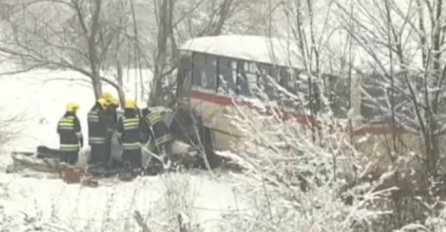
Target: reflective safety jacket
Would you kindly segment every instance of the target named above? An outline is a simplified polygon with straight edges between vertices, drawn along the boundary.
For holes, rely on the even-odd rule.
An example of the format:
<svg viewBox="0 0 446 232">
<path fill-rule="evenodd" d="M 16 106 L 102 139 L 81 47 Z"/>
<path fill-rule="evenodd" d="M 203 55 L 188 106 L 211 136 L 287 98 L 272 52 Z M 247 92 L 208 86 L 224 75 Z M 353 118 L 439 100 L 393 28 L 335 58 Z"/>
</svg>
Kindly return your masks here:
<svg viewBox="0 0 446 232">
<path fill-rule="evenodd" d="M 173 138 L 169 131 L 169 129 L 164 121 L 160 112 L 150 111 L 148 111 L 147 114 L 144 119 L 146 124 L 148 128 L 146 129 L 150 130 L 155 140 L 155 144 L 156 146 L 160 146 L 164 144 L 173 140 Z"/>
<path fill-rule="evenodd" d="M 105 111 L 106 113 L 108 125 L 107 126 L 110 130 L 114 130 L 116 129 L 117 121 L 117 106 L 109 106 Z"/>
<path fill-rule="evenodd" d="M 107 128 L 109 124 L 107 118 L 106 112 L 97 102 L 94 107 L 89 111 L 88 116 L 88 123 L 89 141 L 89 145 L 91 145 L 106 144 L 107 142 L 108 128 Z"/>
<path fill-rule="evenodd" d="M 60 139 L 60 151 L 70 151 L 74 152 L 79 151 L 82 143 L 83 143 L 80 123 L 75 113 L 67 112 L 58 122 L 57 131 L 59 135 Z"/>
<path fill-rule="evenodd" d="M 120 135 L 120 140 L 123 150 L 136 150 L 141 148 L 140 141 L 140 136 L 142 128 L 142 121 L 139 114 L 136 110 L 132 109 L 125 109 L 124 114 L 119 120 L 117 126 L 117 130 Z"/>
</svg>

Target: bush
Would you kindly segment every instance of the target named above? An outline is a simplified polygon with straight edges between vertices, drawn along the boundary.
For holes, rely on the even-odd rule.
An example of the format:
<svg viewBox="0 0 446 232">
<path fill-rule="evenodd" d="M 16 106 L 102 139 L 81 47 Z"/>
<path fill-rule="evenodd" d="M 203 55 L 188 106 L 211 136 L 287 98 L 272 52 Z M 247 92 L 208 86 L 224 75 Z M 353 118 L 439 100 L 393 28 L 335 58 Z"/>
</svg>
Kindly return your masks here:
<svg viewBox="0 0 446 232">
<path fill-rule="evenodd" d="M 369 168 L 373 166 L 373 162 L 356 149 L 350 142 L 350 137 L 348 131 L 341 129 L 345 127 L 346 122 L 338 121 L 336 125 L 331 118 L 321 118 L 317 125 L 304 125 L 292 120 L 284 121 L 281 114 L 267 115 L 242 109 L 245 106 L 238 106 L 238 113 L 234 117 L 234 126 L 240 129 L 246 139 L 235 145 L 238 153 L 229 155 L 239 163 L 245 170 L 244 182 L 252 200 L 253 210 L 252 214 L 235 214 L 225 216 L 229 224 L 234 226 L 232 231 L 295 231 L 296 227 L 301 231 L 384 231 L 375 224 L 384 216 L 393 213 L 379 204 L 387 204 L 386 200 L 393 190 L 393 186 L 381 187 L 384 182 L 393 177 L 394 169 L 389 169 L 373 182 L 366 181 L 361 182 L 367 175 Z"/>
</svg>

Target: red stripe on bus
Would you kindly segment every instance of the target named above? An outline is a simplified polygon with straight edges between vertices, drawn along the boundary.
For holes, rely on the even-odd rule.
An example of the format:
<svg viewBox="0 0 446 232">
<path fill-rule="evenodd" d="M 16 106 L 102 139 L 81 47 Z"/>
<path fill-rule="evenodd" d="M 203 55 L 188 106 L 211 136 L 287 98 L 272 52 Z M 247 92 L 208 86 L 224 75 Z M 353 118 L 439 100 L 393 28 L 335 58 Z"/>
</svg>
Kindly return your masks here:
<svg viewBox="0 0 446 232">
<path fill-rule="evenodd" d="M 309 124 L 314 121 L 311 116 L 295 112 L 283 110 L 283 109 L 279 110 L 275 108 L 268 106 L 263 108 L 255 105 L 251 102 L 247 101 L 241 101 L 236 103 L 247 106 L 250 108 L 254 109 L 262 115 L 271 115 L 273 112 L 281 116 L 282 120 L 289 120 L 293 118 L 297 120 L 300 123 L 305 124 Z M 216 94 L 209 93 L 193 90 L 191 93 L 191 97 L 195 99 L 201 100 L 224 106 L 234 105 L 234 101 L 235 101 L 232 97 L 216 95 Z"/>
<path fill-rule="evenodd" d="M 268 106 L 264 107 L 266 108 L 259 107 L 248 101 L 237 102 L 243 105 L 245 105 L 257 111 L 262 115 L 271 115 L 274 109 L 276 114 L 280 115 L 283 120 L 287 120 L 294 119 L 298 122 L 302 124 L 309 124 L 314 123 L 314 125 L 318 126 L 318 124 L 311 116 L 296 112 L 283 110 L 283 109 L 278 110 L 278 109 Z M 234 105 L 234 99 L 230 97 L 218 95 L 210 93 L 203 92 L 195 90 L 192 90 L 191 95 L 192 98 L 200 100 L 209 102 L 223 106 L 227 106 Z M 375 135 L 380 134 L 388 134 L 392 133 L 392 127 L 385 125 L 372 125 L 353 129 L 353 134 L 357 136 L 369 134 Z M 401 128 L 395 128 L 397 134 L 408 132 Z"/>
<path fill-rule="evenodd" d="M 191 97 L 196 99 L 210 102 L 221 105 L 233 105 L 232 98 L 224 96 L 220 96 L 215 94 L 208 93 L 194 90 L 192 90 L 191 95 Z"/>
</svg>

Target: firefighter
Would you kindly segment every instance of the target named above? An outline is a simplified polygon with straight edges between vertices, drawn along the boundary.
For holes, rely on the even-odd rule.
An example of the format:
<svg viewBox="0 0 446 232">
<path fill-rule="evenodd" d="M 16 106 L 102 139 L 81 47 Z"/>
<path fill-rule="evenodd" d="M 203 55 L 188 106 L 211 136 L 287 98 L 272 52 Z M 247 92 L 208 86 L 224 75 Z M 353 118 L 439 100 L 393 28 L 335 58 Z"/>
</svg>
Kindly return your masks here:
<svg viewBox="0 0 446 232">
<path fill-rule="evenodd" d="M 106 155 L 107 155 L 106 159 L 111 162 L 110 157 L 112 153 L 112 135 L 115 130 L 116 130 L 117 124 L 117 109 L 119 106 L 119 100 L 113 96 L 110 92 L 106 92 L 102 94 L 102 98 L 103 98 L 107 101 L 108 105 L 106 109 L 107 127 L 106 145 L 107 149 Z M 108 162 L 107 165 L 108 167 Z"/>
<path fill-rule="evenodd" d="M 110 122 L 112 128 L 116 128 L 117 120 L 118 119 L 117 114 L 117 110 L 119 106 L 119 100 L 117 98 L 113 98 L 110 102 L 110 107 L 108 109 L 109 118 Z"/>
<path fill-rule="evenodd" d="M 78 118 L 76 115 L 76 113 L 79 108 L 79 104 L 75 102 L 69 102 L 66 107 L 66 111 L 62 118 L 58 122 L 57 131 L 60 137 L 60 141 L 61 161 L 73 165 L 77 163 L 80 148 L 83 146 L 83 138 L 81 130 L 81 126 Z"/>
<path fill-rule="evenodd" d="M 125 167 L 129 168 L 132 170 L 137 170 L 141 168 L 142 159 L 140 138 L 142 121 L 139 112 L 136 102 L 132 99 L 126 99 L 125 104 L 124 115 L 118 120 L 118 124 L 117 130 L 119 134 L 120 139 L 119 140 L 122 146 L 123 151 L 122 154 L 122 159 Z"/>
<path fill-rule="evenodd" d="M 89 140 L 89 144 L 91 147 L 91 156 L 88 164 L 102 166 L 105 168 L 108 162 L 108 158 L 107 137 L 107 130 L 108 122 L 106 114 L 108 103 L 105 99 L 101 97 L 97 100 L 95 104 L 88 114 L 88 124 Z"/>
<path fill-rule="evenodd" d="M 151 111 L 148 107 L 144 113 L 144 125 L 146 125 L 148 132 L 149 130 L 151 135 L 154 140 L 154 144 L 157 151 L 160 155 L 166 152 L 166 147 L 173 139 L 172 135 L 170 134 L 169 129 L 166 124 L 160 112 L 155 111 Z"/>
<path fill-rule="evenodd" d="M 147 124 L 146 120 L 144 120 L 147 115 L 148 115 L 149 111 L 147 107 L 142 109 L 141 110 L 140 112 L 142 120 L 141 121 L 141 125 L 142 129 L 140 133 L 140 139 L 142 144 L 145 144 L 151 140 L 151 130 L 147 129 L 149 128 Z"/>
<path fill-rule="evenodd" d="M 113 96 L 110 92 L 106 92 L 101 95 L 102 99 L 103 98 L 107 101 L 109 106 L 106 111 L 107 112 L 107 116 L 109 119 L 109 123 L 111 128 L 115 128 L 117 121 L 117 109 L 119 106 L 119 100 Z"/>
</svg>

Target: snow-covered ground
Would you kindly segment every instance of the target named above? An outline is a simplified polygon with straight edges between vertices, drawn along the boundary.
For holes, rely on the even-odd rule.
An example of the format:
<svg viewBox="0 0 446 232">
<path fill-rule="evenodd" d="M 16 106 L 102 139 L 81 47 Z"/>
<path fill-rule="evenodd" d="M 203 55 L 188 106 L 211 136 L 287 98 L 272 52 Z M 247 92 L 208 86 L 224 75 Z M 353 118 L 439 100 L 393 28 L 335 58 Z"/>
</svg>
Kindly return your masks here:
<svg viewBox="0 0 446 232">
<path fill-rule="evenodd" d="M 219 177 L 212 177 L 204 171 L 196 171 L 189 173 L 166 174 L 153 177 L 142 177 L 128 183 L 123 183 L 116 180 L 104 180 L 99 182 L 99 187 L 95 188 L 83 187 L 77 184 L 70 185 L 57 178 L 48 178 L 26 177 L 16 174 L 4 174 L 5 167 L 11 162 L 8 154 L 12 150 L 34 151 L 37 145 L 58 146 L 58 136 L 56 132 L 56 122 L 63 115 L 67 101 L 78 101 L 82 107 L 78 113 L 85 135 L 86 133 L 86 114 L 93 104 L 93 93 L 88 83 L 80 81 L 69 81 L 82 79 L 82 75 L 67 71 L 52 71 L 44 70 L 30 73 L 0 78 L 0 108 L 3 113 L 10 115 L 20 114 L 21 118 L 13 126 L 20 129 L 20 135 L 12 140 L 1 152 L 0 169 L 0 230 L 15 231 L 136 231 L 136 224 L 133 215 L 135 209 L 141 213 L 150 227 L 157 231 L 166 231 L 170 228 L 177 228 L 171 223 L 177 223 L 176 216 L 181 213 L 184 220 L 198 225 L 205 231 L 217 231 L 222 214 L 242 208 L 241 199 L 237 199 L 234 189 L 234 183 L 228 175 L 220 173 Z M 134 96 L 135 78 L 131 78 L 130 71 L 126 91 L 130 95 Z M 56 77 L 64 80 L 51 80 Z M 109 86 L 105 89 L 113 91 Z"/>
<path fill-rule="evenodd" d="M 185 219 L 207 231 L 219 231 L 217 226 L 222 222 L 222 214 L 244 209 L 240 208 L 241 199 L 237 200 L 229 181 L 221 182 L 225 178 L 221 177 L 218 182 L 202 172 L 194 174 L 168 174 L 152 177 L 142 177 L 128 183 L 123 183 L 116 180 L 101 181 L 99 187 L 95 188 L 83 187 L 76 184 L 69 185 L 58 179 L 35 179 L 3 174 L 0 175 L 0 182 L 3 187 L 0 197 L 0 203 L 4 216 L 1 229 L 8 229 L 12 231 L 24 231 L 30 227 L 37 231 L 40 226 L 45 231 L 55 227 L 65 228 L 71 231 L 99 231 L 103 226 L 108 227 L 106 231 L 121 231 L 129 223 L 130 228 L 135 228 L 136 224 L 132 214 L 137 210 L 145 217 L 147 224 L 153 228 L 171 228 L 169 217 L 176 219 L 177 214 L 181 214 Z"/>
</svg>

